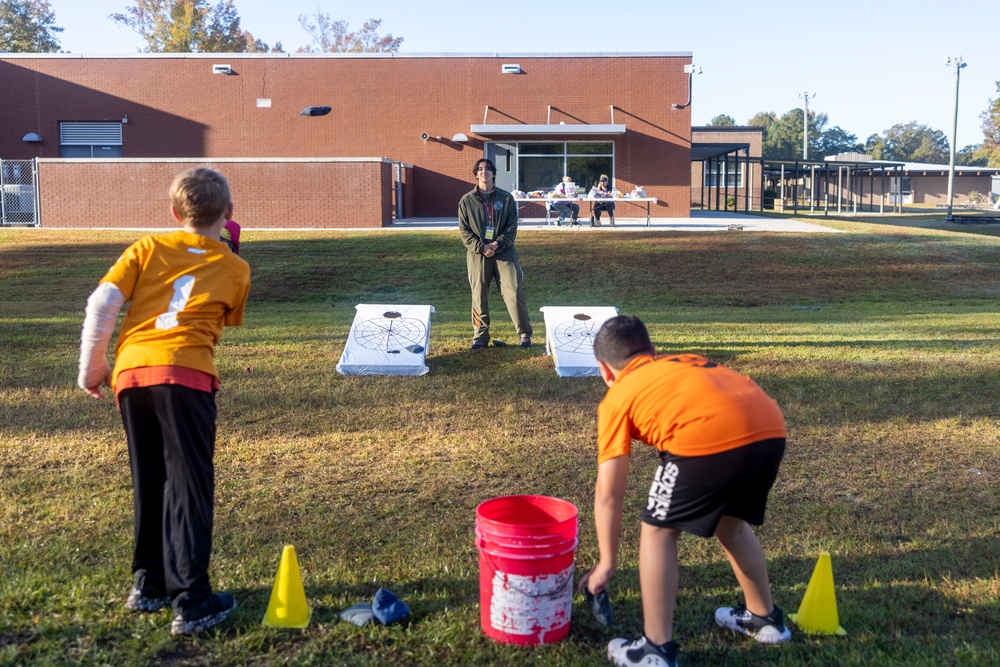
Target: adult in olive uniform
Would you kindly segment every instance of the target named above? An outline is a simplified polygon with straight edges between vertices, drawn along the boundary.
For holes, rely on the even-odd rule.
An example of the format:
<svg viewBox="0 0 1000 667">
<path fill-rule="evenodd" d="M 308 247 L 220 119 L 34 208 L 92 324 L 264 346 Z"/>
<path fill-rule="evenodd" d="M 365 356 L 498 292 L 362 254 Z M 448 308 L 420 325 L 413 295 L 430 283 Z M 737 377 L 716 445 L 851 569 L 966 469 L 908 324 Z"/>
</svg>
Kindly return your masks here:
<svg viewBox="0 0 1000 667">
<path fill-rule="evenodd" d="M 461 198 L 458 211 L 460 236 L 467 250 L 467 268 L 472 297 L 472 321 L 474 328 L 473 350 L 486 347 L 490 340 L 490 318 L 488 300 L 490 282 L 496 282 L 520 339 L 520 345 L 528 348 L 531 344 L 532 327 L 529 320 L 526 302 L 522 286 L 523 275 L 514 246 L 518 223 L 518 213 L 516 201 L 510 193 L 495 187 L 496 167 L 490 159 L 479 159 L 472 170 L 478 186 Z"/>
</svg>

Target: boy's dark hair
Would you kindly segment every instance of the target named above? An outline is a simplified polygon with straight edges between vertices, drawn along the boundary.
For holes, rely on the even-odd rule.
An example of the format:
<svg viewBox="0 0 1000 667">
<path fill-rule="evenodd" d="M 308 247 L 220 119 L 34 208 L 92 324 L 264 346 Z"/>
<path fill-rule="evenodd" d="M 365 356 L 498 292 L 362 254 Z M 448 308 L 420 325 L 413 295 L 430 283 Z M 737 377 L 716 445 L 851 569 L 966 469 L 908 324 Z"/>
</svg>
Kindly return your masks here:
<svg viewBox="0 0 1000 667">
<path fill-rule="evenodd" d="M 496 167 L 492 160 L 484 158 L 480 159 L 474 164 L 472 172 L 474 176 L 475 176 L 481 164 L 485 164 L 490 172 L 491 171 L 496 176 L 497 171 Z"/>
<path fill-rule="evenodd" d="M 231 201 L 231 194 L 228 182 L 223 175 L 209 168 L 193 168 L 181 173 L 175 177 L 170 188 L 171 203 L 184 220 L 199 228 L 209 227 L 223 215 Z"/>
<path fill-rule="evenodd" d="M 644 354 L 655 354 L 655 349 L 650 339 L 647 329 L 644 324 L 637 316 L 617 316 L 606 321 L 598 332 L 594 339 L 594 349 L 595 357 L 600 361 L 616 369 L 624 368 L 633 357 Z"/>
</svg>

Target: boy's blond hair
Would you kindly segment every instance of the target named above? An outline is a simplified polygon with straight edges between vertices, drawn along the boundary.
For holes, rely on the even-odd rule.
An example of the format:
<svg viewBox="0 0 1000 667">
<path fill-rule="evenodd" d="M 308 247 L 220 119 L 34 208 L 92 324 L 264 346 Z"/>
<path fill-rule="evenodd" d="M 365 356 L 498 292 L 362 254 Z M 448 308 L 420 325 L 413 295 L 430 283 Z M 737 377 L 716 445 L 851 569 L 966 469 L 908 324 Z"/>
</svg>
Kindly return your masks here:
<svg viewBox="0 0 1000 667">
<path fill-rule="evenodd" d="M 231 201 L 231 194 L 228 182 L 222 174 L 207 168 L 192 168 L 176 176 L 170 187 L 171 203 L 183 220 L 199 228 L 209 227 L 222 217 Z"/>
</svg>

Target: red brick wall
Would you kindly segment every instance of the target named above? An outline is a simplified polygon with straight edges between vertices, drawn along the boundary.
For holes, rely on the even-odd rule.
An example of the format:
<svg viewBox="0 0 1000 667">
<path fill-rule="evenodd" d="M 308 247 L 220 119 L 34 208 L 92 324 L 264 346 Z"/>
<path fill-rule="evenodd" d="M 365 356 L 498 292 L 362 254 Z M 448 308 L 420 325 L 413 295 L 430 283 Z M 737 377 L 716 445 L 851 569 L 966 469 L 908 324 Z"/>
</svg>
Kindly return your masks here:
<svg viewBox="0 0 1000 667">
<path fill-rule="evenodd" d="M 671 104 L 686 101 L 688 78 L 682 68 L 692 60 L 689 55 L 555 57 L 309 56 L 229 54 L 90 58 L 71 55 L 50 57 L 4 54 L 0 59 L 0 90 L 18 90 L 20 94 L 0 96 L 0 157 L 57 157 L 59 121 L 117 121 L 129 116 L 123 129 L 124 157 L 218 158 L 223 157 L 386 157 L 412 165 L 413 214 L 417 216 L 456 216 L 458 199 L 473 186 L 469 167 L 482 155 L 485 139 L 472 134 L 469 125 L 482 123 L 486 105 L 491 106 L 489 122 L 545 124 L 552 105 L 551 122 L 608 124 L 614 104 L 614 122 L 627 125 L 626 135 L 616 137 L 616 186 L 624 192 L 639 184 L 662 202 L 653 208 L 653 216 L 687 216 L 690 192 L 690 108 L 672 109 Z M 330 105 L 334 111 L 326 117 L 304 117 L 297 112 L 309 105 Z M 502 63 L 519 62 L 523 75 L 500 74 Z M 231 64 L 234 75 L 212 74 L 213 63 Z M 42 144 L 25 144 L 20 140 L 26 132 L 39 132 Z M 467 145 L 447 141 L 459 131 L 471 137 Z M 420 140 L 421 132 L 447 139 L 441 142 Z M 257 98 L 271 99 L 271 108 L 257 108 Z M 601 85 L 593 85 L 595 72 L 600 74 Z M 583 135 L 558 140 L 588 140 Z"/>
<path fill-rule="evenodd" d="M 229 180 L 235 205 L 234 219 L 246 228 L 376 228 L 392 224 L 392 162 L 379 160 L 239 161 L 230 160 L 204 161 L 107 159 L 98 160 L 43 159 L 39 163 L 39 190 L 41 225 L 47 228 L 80 227 L 143 227 L 160 228 L 177 226 L 170 213 L 169 186 L 175 174 L 195 166 L 206 166 L 221 171 Z"/>
</svg>

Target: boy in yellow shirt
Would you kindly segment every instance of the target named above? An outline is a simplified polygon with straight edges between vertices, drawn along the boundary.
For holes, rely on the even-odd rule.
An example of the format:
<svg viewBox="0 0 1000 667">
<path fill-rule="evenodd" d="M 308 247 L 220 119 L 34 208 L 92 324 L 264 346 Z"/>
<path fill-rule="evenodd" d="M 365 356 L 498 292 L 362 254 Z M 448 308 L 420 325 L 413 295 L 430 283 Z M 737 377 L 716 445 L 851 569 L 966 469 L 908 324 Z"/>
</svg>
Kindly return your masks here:
<svg viewBox="0 0 1000 667">
<path fill-rule="evenodd" d="M 117 398 L 128 443 L 134 502 L 133 585 L 124 606 L 135 611 L 152 612 L 172 603 L 171 635 L 197 634 L 225 620 L 237 606 L 231 593 L 213 593 L 208 574 L 214 513 L 214 453 L 216 429 L 215 391 L 220 387 L 213 353 L 225 326 L 241 326 L 250 284 L 250 267 L 220 240 L 220 232 L 234 211 L 228 181 L 212 169 L 195 168 L 176 176 L 170 188 L 171 213 L 183 229 L 161 236 L 145 236 L 127 248 L 88 299 L 81 340 L 78 385 L 94 398 L 103 398 L 102 385 L 110 386 Z M 121 307 L 131 301 L 121 328 L 113 372 L 107 360 L 107 348 Z"/>
<path fill-rule="evenodd" d="M 676 667 L 678 647 L 671 634 L 678 581 L 677 543 L 682 532 L 717 538 L 745 595 L 746 604 L 716 609 L 716 624 L 766 643 L 782 643 L 791 639 L 779 608 L 773 604 L 764 553 L 749 524 L 762 525 L 768 496 L 785 450 L 786 427 L 778 404 L 750 379 L 696 354 L 657 355 L 644 325 L 637 317 L 619 316 L 606 321 L 594 339 L 594 351 L 601 374 L 609 389 L 598 409 L 598 469 L 594 509 L 601 561 L 582 577 L 578 587 L 595 595 L 603 591 L 617 568 L 619 540 L 632 439 L 639 440 L 660 450 L 661 463 L 655 474 L 642 515 L 639 566 L 645 633 L 634 640 L 614 639 L 608 645 L 608 658 L 618 666 Z"/>
</svg>

